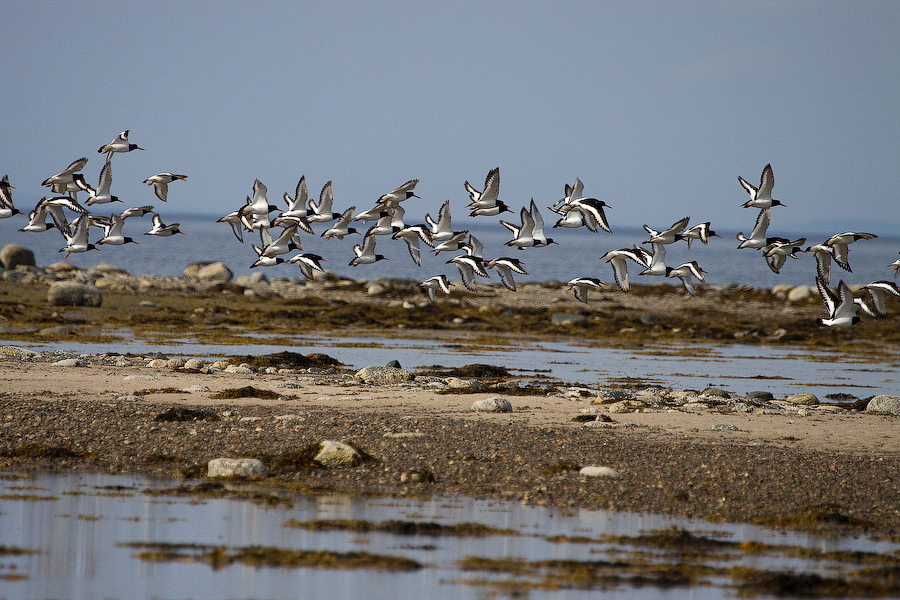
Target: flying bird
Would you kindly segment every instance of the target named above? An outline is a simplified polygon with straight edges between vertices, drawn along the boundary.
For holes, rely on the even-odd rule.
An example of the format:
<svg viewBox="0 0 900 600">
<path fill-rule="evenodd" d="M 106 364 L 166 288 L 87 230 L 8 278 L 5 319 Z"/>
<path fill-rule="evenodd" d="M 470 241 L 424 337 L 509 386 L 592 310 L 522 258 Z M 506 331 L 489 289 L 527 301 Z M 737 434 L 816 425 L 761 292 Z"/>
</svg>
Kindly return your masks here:
<svg viewBox="0 0 900 600">
<path fill-rule="evenodd" d="M 427 291 L 429 298 L 433 304 L 436 300 L 436 291 L 439 290 L 448 296 L 450 293 L 450 284 L 445 274 L 441 274 L 429 278 L 419 283 L 420 286 Z"/>
<path fill-rule="evenodd" d="M 818 289 L 828 314 L 827 318 L 817 318 L 816 322 L 822 326 L 846 328 L 863 321 L 856 315 L 855 304 L 851 291 L 845 282 L 841 280 L 838 286 L 838 294 L 831 290 L 821 278 L 817 276 L 816 281 Z"/>
<path fill-rule="evenodd" d="M 564 286 L 569 290 L 574 290 L 574 295 L 577 300 L 584 303 L 587 303 L 589 289 L 600 289 L 601 287 L 606 285 L 606 283 L 596 278 L 588 277 L 579 277 L 571 280 Z"/>
<path fill-rule="evenodd" d="M 142 182 L 145 183 L 149 186 L 153 185 L 156 196 L 163 202 L 167 202 L 167 196 L 168 184 L 179 179 L 183 181 L 187 179 L 186 175 L 175 174 L 167 172 L 163 172 L 152 176 Z"/>
<path fill-rule="evenodd" d="M 98 153 L 107 153 L 107 162 L 110 161 L 114 153 L 123 153 L 135 150 L 144 150 L 144 149 L 135 144 L 130 144 L 128 140 L 129 130 L 125 130 L 118 135 L 110 143 L 102 146 L 98 149 Z"/>
<path fill-rule="evenodd" d="M 767 164 L 764 168 L 761 175 L 760 185 L 758 188 L 749 183 L 740 176 L 738 178 L 740 183 L 750 196 L 750 200 L 747 201 L 741 206 L 745 208 L 769 208 L 780 205 L 785 206 L 780 200 L 773 200 L 771 195 L 774 185 L 774 178 L 771 164 Z"/>
</svg>

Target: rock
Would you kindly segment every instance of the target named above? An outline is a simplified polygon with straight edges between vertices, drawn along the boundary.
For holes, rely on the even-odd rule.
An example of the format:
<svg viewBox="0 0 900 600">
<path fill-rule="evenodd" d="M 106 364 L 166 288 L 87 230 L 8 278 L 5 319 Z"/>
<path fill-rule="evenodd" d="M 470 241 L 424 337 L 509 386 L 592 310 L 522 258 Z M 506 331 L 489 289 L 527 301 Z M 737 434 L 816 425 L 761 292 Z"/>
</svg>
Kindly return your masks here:
<svg viewBox="0 0 900 600">
<path fill-rule="evenodd" d="M 715 424 L 710 427 L 711 430 L 738 431 L 740 431 L 738 427 L 732 424 L 728 423 L 721 423 L 719 424 Z"/>
<path fill-rule="evenodd" d="M 788 395 L 784 399 L 784 401 L 789 403 L 810 406 L 819 404 L 819 400 L 814 394 L 808 393 L 796 393 Z"/>
<path fill-rule="evenodd" d="M 117 397 L 117 401 L 124 402 L 136 402 L 143 401 L 143 397 L 138 396 L 133 394 L 126 395 Z"/>
<path fill-rule="evenodd" d="M 637 400 L 623 400 L 609 405 L 608 412 L 618 414 L 628 413 L 641 410 L 648 406 L 644 402 Z"/>
<path fill-rule="evenodd" d="M 214 262 L 201 267 L 197 271 L 197 277 L 200 281 L 215 283 L 225 283 L 230 282 L 233 277 L 232 271 L 222 262 Z"/>
<path fill-rule="evenodd" d="M 67 359 L 63 359 L 52 363 L 52 366 L 67 367 L 78 367 L 83 366 L 86 364 L 83 360 L 76 358 L 71 358 Z"/>
<path fill-rule="evenodd" d="M 268 475 L 268 471 L 264 465 L 260 460 L 247 458 L 241 459 L 219 458 L 208 461 L 208 468 L 207 477 L 227 477 L 231 476 L 248 477 L 258 476 L 265 477 Z"/>
<path fill-rule="evenodd" d="M 598 466 L 585 466 L 579 472 L 579 474 L 591 477 L 598 477 L 619 478 L 620 474 L 610 467 Z"/>
<path fill-rule="evenodd" d="M 40 329 L 37 333 L 37 335 L 44 336 L 62 336 L 73 335 L 74 331 L 67 326 L 63 325 L 58 325 Z"/>
<path fill-rule="evenodd" d="M 615 401 L 630 400 L 634 400 L 636 396 L 633 391 L 627 390 L 611 389 L 609 390 L 602 390 L 597 393 L 597 397 L 591 402 L 594 404 L 604 404 Z"/>
<path fill-rule="evenodd" d="M 102 303 L 102 294 L 100 290 L 94 286 L 71 281 L 60 281 L 52 284 L 48 291 L 48 301 L 51 305 L 58 306 L 84 306 L 99 307 Z"/>
<path fill-rule="evenodd" d="M 320 443 L 320 449 L 314 460 L 323 466 L 328 467 L 357 466 L 363 461 L 363 457 L 357 450 L 350 446 L 341 442 L 330 440 L 325 440 Z"/>
<path fill-rule="evenodd" d="M 708 397 L 728 399 L 732 396 L 726 391 L 716 387 L 708 387 L 700 393 L 700 397 Z"/>
<path fill-rule="evenodd" d="M 252 374 L 253 372 L 252 368 L 248 366 L 241 364 L 243 365 L 229 365 L 224 369 L 226 373 L 245 374 Z"/>
<path fill-rule="evenodd" d="M 867 405 L 866 412 L 882 414 L 900 415 L 900 397 L 889 395 L 877 395 L 872 398 Z"/>
<path fill-rule="evenodd" d="M 396 360 L 392 360 L 385 365 L 388 367 L 399 369 L 403 369 L 399 361 L 395 359 Z"/>
<path fill-rule="evenodd" d="M 812 292 L 809 286 L 802 285 L 792 288 L 787 294 L 787 300 L 792 303 L 804 302 L 812 296 Z"/>
<path fill-rule="evenodd" d="M 36 266 L 34 254 L 31 250 L 26 249 L 17 244 L 7 244 L 0 251 L 0 266 L 10 270 L 14 269 L 17 265 Z"/>
<path fill-rule="evenodd" d="M 393 382 L 400 381 L 406 381 L 410 380 L 414 377 L 410 372 L 403 369 L 387 366 L 368 366 L 356 372 L 355 377 L 369 381 Z"/>
<path fill-rule="evenodd" d="M 557 312 L 552 315 L 551 318 L 552 323 L 556 325 L 567 325 L 581 322 L 586 320 L 586 317 L 583 315 L 564 312 Z"/>
<path fill-rule="evenodd" d="M 471 410 L 485 412 L 512 412 L 512 405 L 508 400 L 499 397 L 495 397 L 477 401 L 472 404 Z"/>
<path fill-rule="evenodd" d="M 145 366 L 152 368 L 160 369 L 168 367 L 168 361 L 163 359 L 153 359 Z"/>
<path fill-rule="evenodd" d="M 187 360 L 184 365 L 184 370 L 198 370 L 202 369 L 205 365 L 205 361 L 201 359 L 192 358 Z"/>
<path fill-rule="evenodd" d="M 778 284 L 772 288 L 771 293 L 778 298 L 783 300 L 787 298 L 787 296 L 794 286 L 790 284 L 783 284 Z"/>
<path fill-rule="evenodd" d="M 774 395 L 767 391 L 751 391 L 745 396 L 744 400 L 749 400 L 761 402 L 766 402 L 774 400 Z"/>
</svg>

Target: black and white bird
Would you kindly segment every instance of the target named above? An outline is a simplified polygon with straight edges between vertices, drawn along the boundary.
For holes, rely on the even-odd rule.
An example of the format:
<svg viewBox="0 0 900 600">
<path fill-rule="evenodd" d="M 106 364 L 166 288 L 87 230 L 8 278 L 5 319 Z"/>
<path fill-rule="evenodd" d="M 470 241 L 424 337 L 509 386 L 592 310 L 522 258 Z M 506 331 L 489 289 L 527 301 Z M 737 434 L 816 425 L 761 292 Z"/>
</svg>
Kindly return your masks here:
<svg viewBox="0 0 900 600">
<path fill-rule="evenodd" d="M 135 144 L 130 144 L 128 140 L 129 130 L 125 130 L 119 134 L 108 144 L 102 146 L 98 149 L 98 153 L 107 154 L 107 162 L 110 161 L 114 153 L 123 153 L 135 150 L 144 150 L 144 149 Z"/>
<path fill-rule="evenodd" d="M 519 226 L 501 220 L 500 223 L 510 230 L 514 238 L 504 244 L 508 246 L 513 246 L 523 249 L 529 247 L 541 247 L 557 243 L 551 238 L 547 238 L 543 232 L 543 227 L 544 223 L 539 211 L 533 199 L 532 199 L 528 210 L 523 207 L 520 212 L 521 225 Z"/>
<path fill-rule="evenodd" d="M 335 222 L 333 226 L 320 234 L 320 237 L 323 237 L 327 240 L 334 238 L 341 240 L 347 235 L 354 233 L 360 233 L 353 227 L 349 227 L 349 223 L 353 218 L 353 213 L 355 210 L 355 206 L 353 206 L 344 211 L 339 219 Z"/>
<path fill-rule="evenodd" d="M 838 294 L 831 290 L 823 280 L 817 276 L 816 281 L 819 292 L 825 306 L 828 318 L 817 318 L 816 322 L 822 326 L 846 328 L 863 321 L 856 315 L 856 304 L 848 285 L 842 279 L 838 285 Z"/>
<path fill-rule="evenodd" d="M 20 211 L 14 207 L 11 190 L 15 189 L 14 186 L 10 185 L 8 175 L 5 175 L 0 181 L 0 218 L 9 218 L 16 214 L 20 214 Z"/>
<path fill-rule="evenodd" d="M 93 250 L 99 250 L 96 246 L 88 241 L 89 234 L 90 216 L 86 214 L 82 214 L 67 226 L 63 223 L 57 222 L 56 227 L 62 234 L 66 241 L 66 246 L 58 251 L 61 252 L 66 252 L 65 258 L 74 253 L 81 253 Z"/>
<path fill-rule="evenodd" d="M 311 223 L 320 223 L 333 221 L 341 217 L 341 213 L 332 212 L 333 198 L 333 185 L 332 181 L 328 181 L 321 190 L 318 203 L 309 198 L 308 204 L 309 208 L 307 216 L 307 220 Z"/>
<path fill-rule="evenodd" d="M 353 247 L 355 257 L 350 261 L 349 266 L 357 266 L 367 264 L 372 264 L 379 261 L 389 259 L 383 255 L 375 253 L 375 249 L 377 236 L 371 233 L 371 228 L 364 236 L 362 244 L 358 244 Z"/>
<path fill-rule="evenodd" d="M 163 223 L 159 215 L 154 213 L 152 220 L 153 225 L 150 231 L 143 234 L 146 235 L 150 235 L 162 237 L 168 237 L 177 234 L 187 235 L 179 229 L 180 225 L 179 223 L 174 223 L 167 225 Z"/>
<path fill-rule="evenodd" d="M 104 220 L 102 225 L 104 229 L 104 237 L 96 242 L 97 245 L 123 245 L 129 243 L 137 244 L 138 242 L 132 238 L 123 234 L 123 227 L 127 217 L 120 215 L 112 214 L 108 219 Z"/>
<path fill-rule="evenodd" d="M 450 201 L 448 199 L 441 207 L 438 214 L 438 219 L 434 220 L 427 212 L 425 216 L 426 223 L 430 226 L 432 239 L 436 244 L 450 239 L 459 233 L 452 230 L 451 223 Z"/>
<path fill-rule="evenodd" d="M 465 287 L 472 291 L 477 291 L 475 284 L 475 275 L 486 278 L 490 278 L 484 267 L 484 260 L 478 257 L 467 254 L 454 257 L 447 261 L 447 264 L 454 263 L 457 267 L 462 281 Z"/>
<path fill-rule="evenodd" d="M 774 242 L 762 248 L 763 255 L 771 271 L 778 274 L 785 263 L 787 256 L 798 260 L 797 254 L 805 251 L 800 248 L 806 242 L 806 238 L 800 238 L 797 240 L 786 242 Z"/>
<path fill-rule="evenodd" d="M 650 243 L 671 244 L 678 240 L 678 236 L 685 230 L 689 221 L 689 217 L 685 217 L 676 222 L 669 228 L 665 230 L 659 231 L 651 228 L 646 224 L 642 226 L 651 237 L 643 243 L 646 244 Z"/>
<path fill-rule="evenodd" d="M 693 277 L 704 283 L 704 273 L 706 273 L 699 265 L 696 261 L 690 261 L 673 268 L 666 268 L 666 277 L 680 279 L 685 289 L 691 296 L 695 296 L 695 292 L 692 281 Z"/>
<path fill-rule="evenodd" d="M 574 290 L 574 295 L 577 300 L 584 303 L 587 303 L 589 289 L 600 289 L 601 287 L 606 285 L 606 283 L 596 278 L 588 277 L 579 277 L 571 280 L 565 284 L 565 288 L 569 290 Z"/>
<path fill-rule="evenodd" d="M 28 214 L 29 221 L 27 225 L 19 230 L 21 232 L 43 232 L 56 226 L 53 220 L 48 221 L 49 213 L 49 205 L 46 197 L 42 197 L 38 202 L 33 210 Z M 57 214 L 57 219 L 61 222 L 65 222 L 64 212 L 63 214 L 61 207 L 56 206 Z"/>
<path fill-rule="evenodd" d="M 665 244 L 654 242 L 652 245 L 652 252 L 646 268 L 638 275 L 663 276 L 667 276 L 671 268 L 665 265 L 665 257 L 666 253 Z"/>
<path fill-rule="evenodd" d="M 457 232 L 452 232 L 452 236 L 438 243 L 435 237 L 434 239 L 435 243 L 433 250 L 434 255 L 448 251 L 456 251 L 462 248 L 465 243 L 465 239 L 469 234 L 469 230 L 465 230 Z"/>
<path fill-rule="evenodd" d="M 869 233 L 843 232 L 832 236 L 824 242 L 824 245 L 833 248 L 833 257 L 835 262 L 843 269 L 852 273 L 849 263 L 849 244 L 859 240 L 869 240 L 877 238 L 877 235 Z"/>
<path fill-rule="evenodd" d="M 612 266 L 613 270 L 614 278 L 618 287 L 626 294 L 629 290 L 629 282 L 627 268 L 627 260 L 632 260 L 646 270 L 652 259 L 652 254 L 644 248 L 636 245 L 632 248 L 626 248 L 610 251 L 601 256 L 599 260 L 604 260 Z"/>
<path fill-rule="evenodd" d="M 468 181 L 465 181 L 464 186 L 470 197 L 470 201 L 468 208 L 472 210 L 479 209 L 488 209 L 497 206 L 498 202 L 500 180 L 499 179 L 499 167 L 491 170 L 486 176 L 483 190 L 479 191 L 474 188 Z"/>
<path fill-rule="evenodd" d="M 287 207 L 280 216 L 288 218 L 306 219 L 308 212 L 307 201 L 308 203 L 308 192 L 305 175 L 300 178 L 295 189 L 295 194 L 293 198 L 286 192 L 282 195 Z"/>
<path fill-rule="evenodd" d="M 76 184 L 76 180 L 83 179 L 83 175 L 79 171 L 83 170 L 89 158 L 83 157 L 72 162 L 67 168 L 55 175 L 44 180 L 41 185 L 50 187 L 54 194 L 65 194 L 69 192 L 76 192 L 82 189 Z"/>
<path fill-rule="evenodd" d="M 612 233 L 605 215 L 604 207 L 610 208 L 606 202 L 593 198 L 583 196 L 583 183 L 576 177 L 575 184 L 571 186 L 565 185 L 566 196 L 549 209 L 563 216 L 553 227 L 561 227 L 575 228 L 583 225 L 596 234 L 598 228 L 610 233 Z"/>
<path fill-rule="evenodd" d="M 112 174 L 111 162 L 106 162 L 101 170 L 97 188 L 93 188 L 86 183 L 83 178 L 77 179 L 76 184 L 84 191 L 86 191 L 89 196 L 85 204 L 89 206 L 114 202 L 122 202 L 117 196 L 111 194 Z"/>
<path fill-rule="evenodd" d="M 900 287 L 895 283 L 890 281 L 880 280 L 868 284 L 862 287 L 868 294 L 868 301 L 858 298 L 855 301 L 860 309 L 871 317 L 881 317 L 886 315 L 885 304 L 885 293 L 889 293 L 900 297 Z"/>
<path fill-rule="evenodd" d="M 188 176 L 166 172 L 164 172 L 152 176 L 142 182 L 153 186 L 156 195 L 161 201 L 166 202 L 167 200 L 167 196 L 168 184 L 174 181 L 179 180 L 185 181 Z"/>
<path fill-rule="evenodd" d="M 676 235 L 676 240 L 683 240 L 687 241 L 689 249 L 693 240 L 700 240 L 704 245 L 708 244 L 709 237 L 722 237 L 715 233 L 711 228 L 711 222 L 705 222 L 691 227 Z"/>
<path fill-rule="evenodd" d="M 260 229 L 262 248 L 259 256 L 273 257 L 288 253 L 293 250 L 302 250 L 302 246 L 297 235 L 297 225 L 291 225 L 284 228 L 277 238 L 273 238 L 268 228 L 264 228 Z"/>
<path fill-rule="evenodd" d="M 523 263 L 519 259 L 507 257 L 500 257 L 484 262 L 485 268 L 494 268 L 497 272 L 502 284 L 508 289 L 512 291 L 516 291 L 516 285 L 513 276 L 513 272 L 528 275 L 522 265 Z"/>
<path fill-rule="evenodd" d="M 900 273 L 900 259 L 897 259 L 889 265 L 888 266 L 894 273 L 895 279 Z"/>
<path fill-rule="evenodd" d="M 429 278 L 417 284 L 427 291 L 429 298 L 433 304 L 436 300 L 436 291 L 440 291 L 447 295 L 450 295 L 450 283 L 445 274 L 441 274 Z"/>
<path fill-rule="evenodd" d="M 421 241 L 433 248 L 434 244 L 428 226 L 424 224 L 407 226 L 396 232 L 392 235 L 392 239 L 398 240 L 403 240 L 407 245 L 409 253 L 412 259 L 417 266 L 421 266 L 421 251 L 419 243 Z"/>
<path fill-rule="evenodd" d="M 767 237 L 767 231 L 770 221 L 770 208 L 762 208 L 758 214 L 755 226 L 751 233 L 750 237 L 746 237 L 741 231 L 736 236 L 740 243 L 737 249 L 760 249 L 771 243 L 778 241 L 785 242 L 789 241 L 788 239 L 776 237 Z"/>
<path fill-rule="evenodd" d="M 328 261 L 318 254 L 308 253 L 300 253 L 286 260 L 285 262 L 298 265 L 299 269 L 306 279 L 310 280 L 314 279 L 314 271 L 325 272 L 324 268 L 321 266 L 321 262 L 326 262 Z"/>
<path fill-rule="evenodd" d="M 771 164 L 767 164 L 764 168 L 761 175 L 760 186 L 757 188 L 739 176 L 738 177 L 740 183 L 750 196 L 750 200 L 747 201 L 741 206 L 745 208 L 770 208 L 774 206 L 785 206 L 781 201 L 772 199 L 772 192 L 774 185 L 774 178 Z"/>
<path fill-rule="evenodd" d="M 383 195 L 377 200 L 377 204 L 399 203 L 413 197 L 421 198 L 414 193 L 414 189 L 420 180 L 414 179 L 408 181 L 394 190 Z"/>
</svg>

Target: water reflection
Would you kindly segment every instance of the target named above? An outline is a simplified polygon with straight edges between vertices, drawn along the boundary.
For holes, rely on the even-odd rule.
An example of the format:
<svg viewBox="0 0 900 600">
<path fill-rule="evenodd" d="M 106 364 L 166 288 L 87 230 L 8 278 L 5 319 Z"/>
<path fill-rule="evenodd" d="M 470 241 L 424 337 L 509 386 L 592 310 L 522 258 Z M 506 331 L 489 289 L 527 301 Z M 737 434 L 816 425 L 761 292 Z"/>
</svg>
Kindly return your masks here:
<svg viewBox="0 0 900 600">
<path fill-rule="evenodd" d="M 897 552 L 900 545 L 866 540 L 783 534 L 752 526 L 711 524 L 647 514 L 576 510 L 567 511 L 461 498 L 406 500 L 329 495 L 293 497 L 291 507 L 225 499 L 200 499 L 145 494 L 147 488 L 172 488 L 175 481 L 153 481 L 133 476 L 83 475 L 39 475 L 32 480 L 0 479 L 0 528 L 3 546 L 37 550 L 39 554 L 2 557 L 4 599 L 49 598 L 95 599 L 100 598 L 363 598 L 482 597 L 487 594 L 485 586 L 459 583 L 465 578 L 498 579 L 506 576 L 461 571 L 456 561 L 471 555 L 483 559 L 514 557 L 527 562 L 549 559 L 595 561 L 635 550 L 602 540 L 605 536 L 634 536 L 643 531 L 677 527 L 735 542 L 754 541 L 780 545 L 796 545 L 830 551 L 851 550 L 881 553 Z M 185 562 L 149 562 L 137 559 L 134 550 L 120 544 L 144 542 L 242 547 L 256 545 L 293 549 L 372 553 L 407 557 L 425 565 L 413 572 L 253 567 L 237 564 L 216 570 L 204 564 Z M 485 537 L 405 536 L 377 532 L 317 531 L 282 526 L 291 518 L 299 521 L 349 519 L 379 522 L 395 519 L 446 524 L 475 523 L 516 531 L 516 535 L 493 535 Z M 684 598 L 685 588 L 623 587 L 608 592 L 529 589 L 529 598 Z M 827 571 L 827 562 L 766 556 L 740 558 L 742 566 Z M 733 593 L 716 586 L 690 589 L 693 598 L 724 598 Z M 548 539 L 555 536 L 591 538 L 591 543 L 559 543 Z M 673 560 L 662 554 L 653 561 Z"/>
</svg>

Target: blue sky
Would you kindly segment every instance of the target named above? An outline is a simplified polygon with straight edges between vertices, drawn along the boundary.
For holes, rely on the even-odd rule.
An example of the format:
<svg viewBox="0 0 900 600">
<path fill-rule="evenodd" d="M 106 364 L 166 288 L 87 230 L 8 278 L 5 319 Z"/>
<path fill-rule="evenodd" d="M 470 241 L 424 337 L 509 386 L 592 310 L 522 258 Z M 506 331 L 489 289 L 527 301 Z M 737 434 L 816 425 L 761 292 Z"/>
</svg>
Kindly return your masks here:
<svg viewBox="0 0 900 600">
<path fill-rule="evenodd" d="M 113 190 L 130 206 L 155 202 L 159 211 L 224 214 L 239 207 L 259 177 L 275 202 L 305 174 L 313 197 L 329 179 L 334 181 L 335 209 L 368 208 L 383 193 L 414 177 L 421 180 L 406 221 L 420 218 L 450 198 L 455 220 L 465 215 L 465 179 L 480 187 L 489 168 L 501 167 L 501 198 L 516 209 L 534 197 L 542 207 L 562 197 L 564 183 L 581 177 L 587 193 L 608 202 L 612 228 L 649 224 L 659 230 L 686 215 L 722 229 L 751 229 L 757 212 L 739 208 L 747 197 L 736 176 L 757 182 L 764 164 L 773 163 L 776 197 L 787 204 L 772 219 L 779 232 L 854 228 L 895 235 L 900 218 L 896 180 L 900 156 L 900 2 L 777 2 L 736 0 L 720 2 L 123 2 L 46 3 L 5 1 L 0 93 L 4 115 L 0 173 L 9 174 L 18 208 L 27 211 L 46 191 L 39 183 L 82 155 L 90 158 L 84 174 L 95 183 L 104 159 L 96 150 L 125 128 L 145 151 L 115 156 Z M 141 180 L 163 170 L 189 175 L 188 181 L 170 184 L 168 205 L 161 205 Z"/>
</svg>

